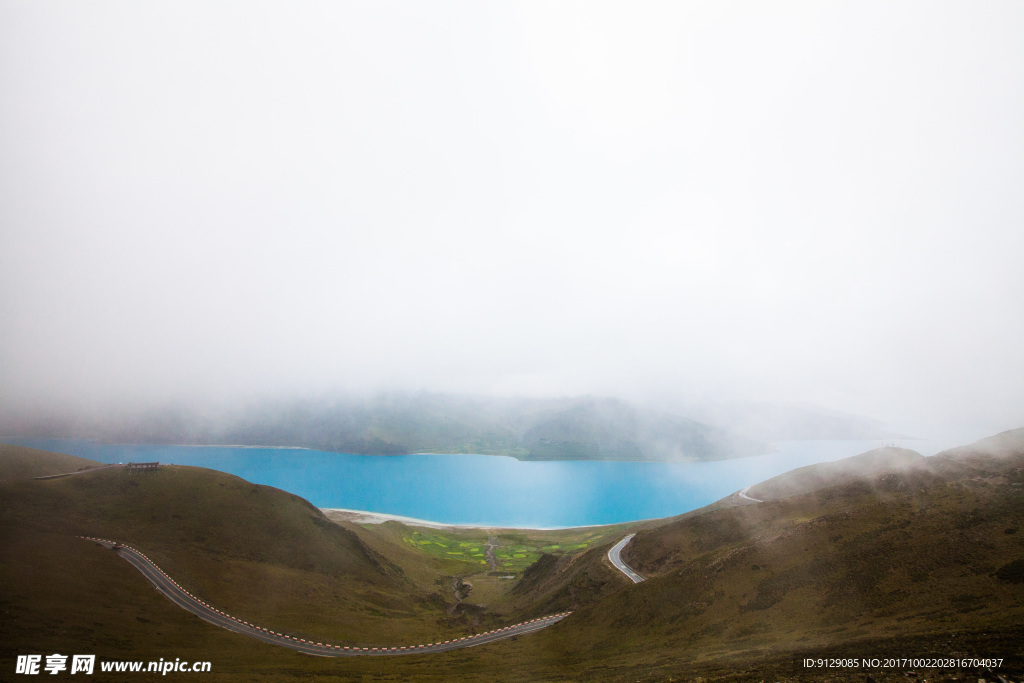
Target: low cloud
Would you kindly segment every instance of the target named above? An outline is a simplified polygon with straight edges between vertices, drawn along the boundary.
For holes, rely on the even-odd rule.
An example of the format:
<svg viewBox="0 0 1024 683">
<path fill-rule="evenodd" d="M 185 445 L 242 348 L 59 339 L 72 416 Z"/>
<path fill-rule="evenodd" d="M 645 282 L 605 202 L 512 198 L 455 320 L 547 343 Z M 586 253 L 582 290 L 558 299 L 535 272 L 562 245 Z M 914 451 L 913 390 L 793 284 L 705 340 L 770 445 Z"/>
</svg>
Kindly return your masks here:
<svg viewBox="0 0 1024 683">
<path fill-rule="evenodd" d="M 651 5 L 624 14 L 611 5 L 484 7 L 468 4 L 268 7 L 226 3 L 213 6 L 60 7 L 16 4 L 0 8 L 0 86 L 9 105 L 0 112 L 0 315 L 0 399 L 4 404 L 117 406 L 396 390 L 543 396 L 598 394 L 672 404 L 727 399 L 808 403 L 875 417 L 894 427 L 956 422 L 985 433 L 1024 424 L 1024 277 L 1021 270 L 1024 99 L 1008 85 L 1024 78 L 1019 5 L 872 8 L 852 3 L 812 9 Z"/>
</svg>

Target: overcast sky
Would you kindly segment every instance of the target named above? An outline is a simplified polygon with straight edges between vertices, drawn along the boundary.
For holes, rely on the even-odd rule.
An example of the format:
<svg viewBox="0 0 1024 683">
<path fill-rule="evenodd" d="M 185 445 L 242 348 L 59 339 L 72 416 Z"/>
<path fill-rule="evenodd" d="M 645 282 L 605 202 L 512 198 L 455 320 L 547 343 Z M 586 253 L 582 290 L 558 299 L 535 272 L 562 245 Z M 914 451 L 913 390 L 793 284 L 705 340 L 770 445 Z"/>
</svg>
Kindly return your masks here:
<svg viewBox="0 0 1024 683">
<path fill-rule="evenodd" d="M 544 396 L 586 393 L 657 399 L 730 398 L 811 403 L 899 422 L 926 418 L 1004 430 L 1024 422 L 1024 2 L 380 2 L 3 2 L 0 6 L 0 375 L 1 400 L 139 401 L 391 389 Z"/>
</svg>

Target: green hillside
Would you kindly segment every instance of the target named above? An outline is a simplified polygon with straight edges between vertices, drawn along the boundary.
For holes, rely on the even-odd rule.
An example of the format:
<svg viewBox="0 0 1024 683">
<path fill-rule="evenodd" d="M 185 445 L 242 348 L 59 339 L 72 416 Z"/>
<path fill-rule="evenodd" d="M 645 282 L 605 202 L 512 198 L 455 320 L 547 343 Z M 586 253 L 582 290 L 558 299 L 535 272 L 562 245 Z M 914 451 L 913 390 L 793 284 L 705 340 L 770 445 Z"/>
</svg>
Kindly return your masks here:
<svg viewBox="0 0 1024 683">
<path fill-rule="evenodd" d="M 433 635 L 439 629 L 429 615 L 441 612 L 432 594 L 407 579 L 399 568 L 366 545 L 354 532 L 327 520 L 320 511 L 301 498 L 273 488 L 255 485 L 233 476 L 200 468 L 165 466 L 154 472 L 129 474 L 125 469 L 108 469 L 55 480 L 6 482 L 0 485 L 0 524 L 7 548 L 58 535 L 60 546 L 83 556 L 93 553 L 88 543 L 71 538 L 80 534 L 121 540 L 144 551 L 182 585 L 228 612 L 255 622 L 267 622 L 303 634 L 342 641 L 389 640 L 401 635 Z M 21 596 L 25 600 L 49 589 L 32 582 Z M 4 571 L 23 569 L 23 563 L 4 562 Z M 68 571 L 68 564 L 53 570 Z"/>
<path fill-rule="evenodd" d="M 644 667 L 663 672 L 741 667 L 763 660 L 786 669 L 795 658 L 833 653 L 862 657 L 866 653 L 949 653 L 970 646 L 1013 655 L 1016 668 L 1024 665 L 1024 588 L 1016 568 L 1024 564 L 1024 429 L 988 441 L 926 459 L 907 453 L 872 453 L 858 458 L 871 464 L 896 460 L 894 469 L 868 467 L 859 478 L 850 466 L 830 465 L 821 469 L 837 474 L 838 482 L 814 481 L 812 491 L 757 504 L 731 506 L 640 531 L 622 557 L 649 580 L 581 609 L 552 632 L 548 645 L 569 661 L 582 661 L 586 652 L 600 652 L 607 665 Z M 770 488 L 776 491 L 818 478 L 804 472 L 781 476 Z"/>
<path fill-rule="evenodd" d="M 40 652 L 95 652 L 107 659 L 155 659 L 168 656 L 215 662 L 210 680 L 287 680 L 337 676 L 341 670 L 359 678 L 382 669 L 380 660 L 320 661 L 218 629 L 171 604 L 157 593 L 140 574 L 120 558 L 78 534 L 112 538 L 139 548 L 188 590 L 235 616 L 302 637 L 361 645 L 404 644 L 455 637 L 506 625 L 527 618 L 523 604 L 536 601 L 511 596 L 506 564 L 495 571 L 438 556 L 410 542 L 419 531 L 396 523 L 367 528 L 331 522 L 303 499 L 272 488 L 255 485 L 233 476 L 199 468 L 168 466 L 157 471 L 131 474 L 123 469 L 100 470 L 62 479 L 0 482 L 0 586 L 0 665 L 12 665 L 15 654 Z M 575 554 L 617 532 L 612 528 L 586 531 L 518 532 L 496 530 L 498 561 L 520 563 L 518 555 Z M 449 676 L 451 654 L 398 662 L 398 680 L 406 680 L 427 661 L 426 670 Z M 36 466 L 51 469 L 66 464 L 61 455 L 25 449 L 0 463 L 0 477 L 9 475 L 2 465 L 37 458 Z M 431 543 L 478 545 L 479 530 L 430 533 Z"/>
<path fill-rule="evenodd" d="M 835 486 L 847 483 L 864 482 L 884 473 L 903 469 L 925 463 L 924 456 L 909 449 L 890 447 L 884 447 L 851 457 L 832 462 L 822 463 L 796 469 L 750 487 L 747 491 L 748 496 L 765 501 L 786 498 L 830 486 Z"/>
<path fill-rule="evenodd" d="M 30 479 L 38 477 L 78 471 L 102 466 L 102 463 L 88 459 L 70 455 L 54 453 L 24 447 L 0 444 L 0 481 Z"/>
<path fill-rule="evenodd" d="M 1024 665 L 1024 429 L 928 458 L 901 449 L 883 449 L 844 461 L 797 470 L 750 489 L 766 500 L 756 505 L 735 496 L 677 518 L 643 523 L 622 557 L 649 579 L 635 586 L 607 563 L 605 552 L 630 529 L 613 527 L 545 532 L 429 530 L 397 524 L 336 524 L 298 497 L 213 471 L 176 466 L 134 475 L 114 468 L 56 480 L 0 482 L 0 614 L 0 667 L 26 652 L 96 652 L 107 658 L 153 659 L 169 656 L 213 661 L 211 680 L 579 681 L 716 680 L 865 681 L 866 671 L 807 671 L 803 657 L 1003 657 L 1007 679 L 1018 680 Z M 538 634 L 440 655 L 336 660 L 307 657 L 215 628 L 167 602 L 126 562 L 75 534 L 103 535 L 137 545 L 188 589 L 236 616 L 304 636 L 372 645 L 430 641 L 447 634 L 463 634 L 556 611 L 573 610 L 571 617 Z M 869 672 L 875 681 L 997 680 L 984 671 L 901 669 Z M 530 566 L 511 565 L 513 579 L 479 564 L 479 549 L 490 542 Z"/>
</svg>

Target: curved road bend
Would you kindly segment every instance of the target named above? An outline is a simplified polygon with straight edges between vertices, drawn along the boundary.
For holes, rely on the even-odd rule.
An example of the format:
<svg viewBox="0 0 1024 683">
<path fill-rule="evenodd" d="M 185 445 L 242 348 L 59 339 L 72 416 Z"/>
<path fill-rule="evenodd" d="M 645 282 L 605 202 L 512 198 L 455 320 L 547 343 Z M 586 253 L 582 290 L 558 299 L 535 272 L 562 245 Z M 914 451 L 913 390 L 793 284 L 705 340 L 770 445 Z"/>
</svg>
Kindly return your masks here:
<svg viewBox="0 0 1024 683">
<path fill-rule="evenodd" d="M 570 612 L 556 614 L 488 632 L 441 642 L 397 647 L 351 647 L 311 641 L 275 632 L 230 616 L 214 608 L 186 591 L 143 554 L 137 550 L 108 540 L 89 537 L 81 537 L 112 549 L 138 569 L 165 596 L 180 607 L 217 626 L 258 639 L 264 642 L 285 647 L 310 655 L 333 657 L 377 655 L 401 655 L 439 652 L 475 646 L 541 630 L 565 618 Z"/>
<path fill-rule="evenodd" d="M 636 533 L 631 533 L 621 540 L 608 551 L 608 558 L 612 564 L 635 583 L 640 583 L 645 579 L 621 560 L 620 554 L 622 550 L 632 539 Z"/>
<path fill-rule="evenodd" d="M 754 498 L 748 495 L 748 492 L 752 485 L 746 487 L 738 492 L 739 497 L 757 503 L 764 502 L 763 500 Z"/>
</svg>

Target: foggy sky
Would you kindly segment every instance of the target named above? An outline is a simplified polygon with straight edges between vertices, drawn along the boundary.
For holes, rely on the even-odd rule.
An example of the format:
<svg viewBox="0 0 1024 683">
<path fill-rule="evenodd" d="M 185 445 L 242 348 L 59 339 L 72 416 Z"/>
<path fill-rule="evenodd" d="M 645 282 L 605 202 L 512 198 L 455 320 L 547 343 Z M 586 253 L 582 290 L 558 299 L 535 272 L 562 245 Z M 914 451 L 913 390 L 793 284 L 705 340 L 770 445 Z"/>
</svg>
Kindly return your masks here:
<svg viewBox="0 0 1024 683">
<path fill-rule="evenodd" d="M 1019 2 L 782 3 L 603 3 L 587 2 L 104 3 L 0 1 L 0 401 L 124 404 L 198 397 L 229 401 L 256 396 L 393 389 L 546 396 L 590 393 L 656 400 L 741 399 L 814 403 L 890 421 L 936 420 L 993 430 L 1024 426 L 1024 5 Z"/>
</svg>

